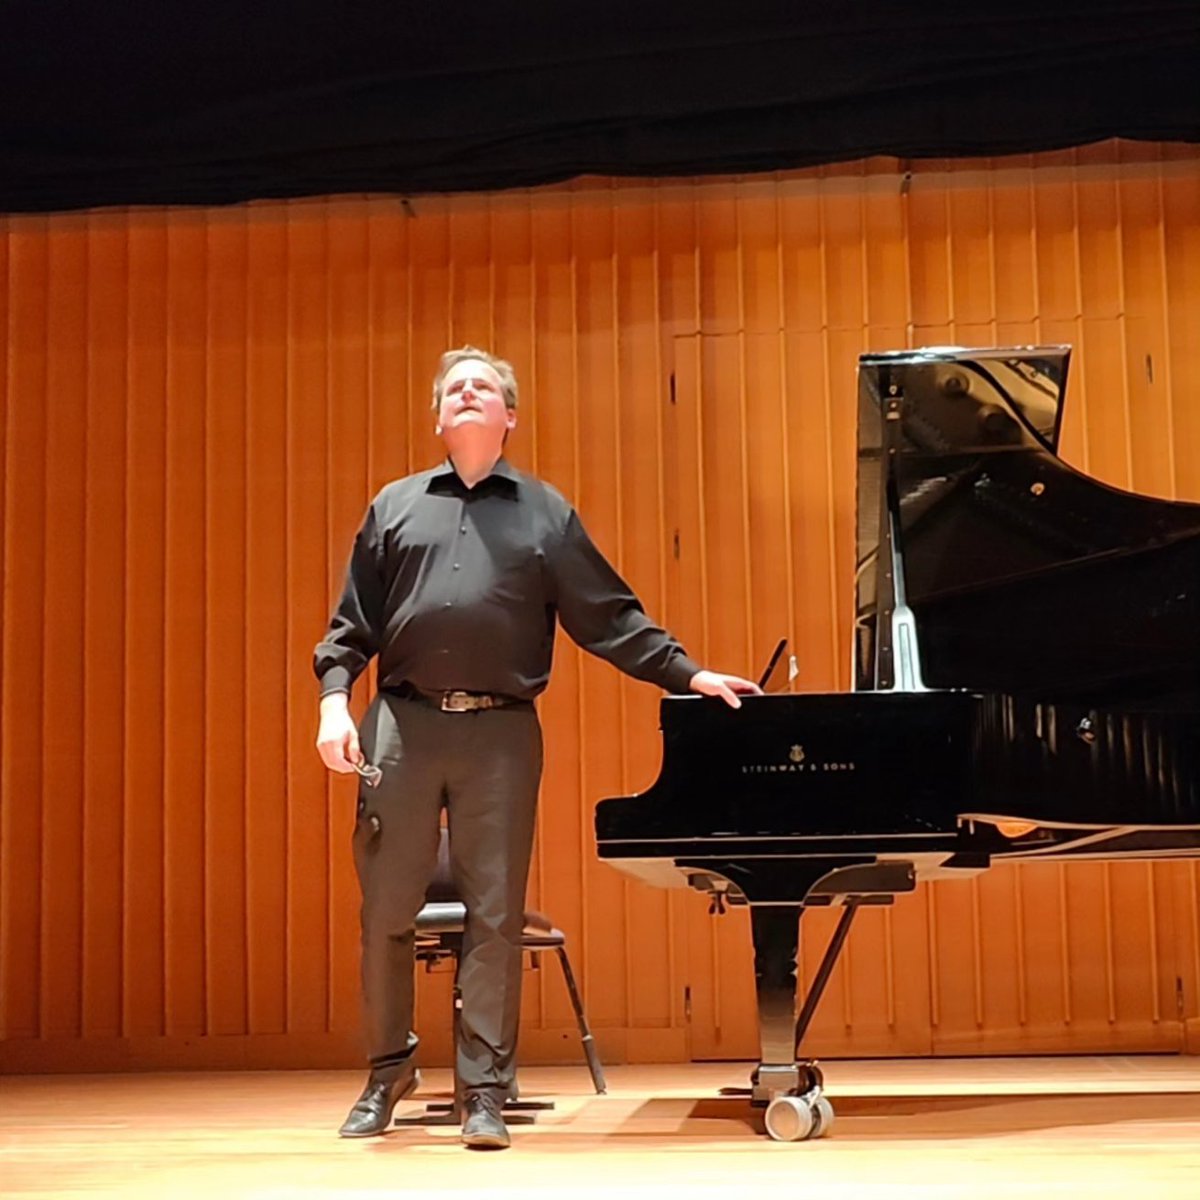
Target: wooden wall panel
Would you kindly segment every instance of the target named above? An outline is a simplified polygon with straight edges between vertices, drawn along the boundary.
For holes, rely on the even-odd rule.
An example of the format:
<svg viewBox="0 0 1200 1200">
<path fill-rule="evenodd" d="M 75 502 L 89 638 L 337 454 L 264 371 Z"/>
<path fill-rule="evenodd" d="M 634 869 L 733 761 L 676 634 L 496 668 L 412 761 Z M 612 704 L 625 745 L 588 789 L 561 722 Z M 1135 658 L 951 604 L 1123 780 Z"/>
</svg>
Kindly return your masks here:
<svg viewBox="0 0 1200 1200">
<path fill-rule="evenodd" d="M 753 673 L 785 633 L 797 656 L 802 691 L 848 687 L 853 567 L 855 360 L 860 351 L 934 343 L 1069 341 L 1076 346 L 1062 454 L 1099 479 L 1150 494 L 1200 501 L 1200 281 L 1200 155 L 1192 148 L 1107 145 L 993 161 L 921 162 L 906 173 L 885 160 L 741 180 L 582 183 L 534 192 L 415 200 L 345 199 L 201 210 L 10 218 L 0 228 L 0 432 L 3 607 L 0 646 L 0 1067 L 352 1064 L 357 1054 L 357 896 L 349 850 L 354 783 L 324 776 L 312 746 L 316 713 L 310 663 L 365 503 L 385 481 L 438 459 L 428 382 L 440 351 L 466 340 L 493 347 L 515 361 L 523 395 L 510 456 L 575 498 L 591 531 L 645 601 L 706 662 Z M 819 1054 L 1176 1048 L 1200 1044 L 1200 879 L 1195 865 L 1041 865 L 935 886 L 861 920 L 810 1039 Z M 542 710 L 548 752 L 530 898 L 566 929 L 602 1052 L 611 1059 L 751 1056 L 756 1046 L 745 912 L 712 921 L 700 896 L 646 890 L 596 861 L 590 829 L 596 799 L 645 787 L 657 771 L 656 695 L 561 641 Z M 522 1017 L 527 1058 L 579 1060 L 563 986 L 550 963 L 527 986 Z M 448 1053 L 448 977 L 422 979 L 417 1014 L 433 1058 Z M 802 972 L 811 978 L 831 915 L 806 916 Z"/>
<path fill-rule="evenodd" d="M 247 947 L 245 790 L 247 705 L 244 687 L 226 685 L 228 666 L 245 660 L 247 546 L 244 516 L 247 506 L 246 441 L 246 310 L 247 232 L 244 214 L 215 214 L 206 228 L 206 397 L 204 438 L 206 547 L 205 552 L 204 712 L 205 732 L 204 819 L 205 873 L 205 985 L 208 998 L 207 1029 L 215 1036 L 235 1036 L 245 1032 L 247 1004 Z"/>
<path fill-rule="evenodd" d="M 122 811 L 122 954 L 121 958 L 122 1036 L 151 1037 L 165 1034 L 164 855 L 164 755 L 163 718 L 165 685 L 166 437 L 167 324 L 166 319 L 166 219 L 157 214 L 128 220 L 128 359 L 125 397 L 127 472 L 124 482 L 126 531 L 123 686 L 124 716 L 123 793 L 109 802 Z"/>
<path fill-rule="evenodd" d="M 339 532 L 360 521 L 368 499 L 365 486 L 371 442 L 370 418 L 374 406 L 366 401 L 351 406 L 338 402 L 344 396 L 368 397 L 371 284 L 368 214 L 359 206 L 343 212 L 336 208 L 329 214 L 327 336 L 329 350 L 326 458 L 328 478 L 325 558 L 331 591 L 337 584 L 337 568 L 346 554 L 345 546 L 334 544 Z M 327 980 L 329 1029 L 354 1029 L 358 1011 L 357 965 L 358 961 L 357 917 L 349 817 L 342 795 L 329 781 L 324 832 L 328 852 L 326 925 L 328 932 Z"/>
<path fill-rule="evenodd" d="M 103 403 L 103 398 L 122 393 L 127 372 L 127 236 L 122 217 L 105 213 L 89 220 L 86 344 L 89 348 L 84 473 L 87 499 L 84 526 L 82 677 L 84 710 L 83 855 L 82 1036 L 108 1039 L 121 1033 L 123 807 L 125 716 L 122 703 L 127 599 L 124 584 L 127 537 L 125 526 L 126 412 L 122 405 Z"/>
<path fill-rule="evenodd" d="M 42 1032 L 41 940 L 42 912 L 40 869 L 45 812 L 41 715 L 46 694 L 43 643 L 46 580 L 43 571 L 47 540 L 46 482 L 48 349 L 46 339 L 48 292 L 49 242 L 45 219 L 25 221 L 5 238 L 7 265 L 5 361 L 5 510 L 3 619 L 2 623 L 3 669 L 0 719 L 3 741 L 0 766 L 3 794 L 0 817 L 0 972 L 5 982 L 0 994 L 6 1036 L 38 1039 Z M 13 295 L 23 296 L 21 304 L 13 304 Z"/>
<path fill-rule="evenodd" d="M 248 554 L 246 564 L 246 618 L 240 664 L 227 686 L 240 688 L 245 699 L 245 764 L 247 1031 L 262 1036 L 284 1034 L 287 1029 L 286 941 L 287 725 L 287 633 L 282 611 L 288 573 L 286 552 L 287 312 L 288 256 L 286 223 L 252 211 L 248 219 L 246 343 L 255 350 L 247 356 L 245 445 L 247 496 L 243 520 Z"/>
<path fill-rule="evenodd" d="M 86 334 L 87 230 L 81 217 L 60 223 L 49 235 L 47 288 L 46 467 L 44 498 L 47 542 L 43 551 L 44 591 L 42 661 L 39 668 L 48 682 L 65 669 L 77 680 L 87 669 L 82 661 L 84 556 L 88 350 Z M 41 1029 L 50 1037 L 77 1037 L 81 1033 L 84 741 L 83 690 L 77 681 L 71 688 L 49 687 L 41 712 L 43 831 L 39 880 L 42 894 L 41 947 Z"/>
</svg>

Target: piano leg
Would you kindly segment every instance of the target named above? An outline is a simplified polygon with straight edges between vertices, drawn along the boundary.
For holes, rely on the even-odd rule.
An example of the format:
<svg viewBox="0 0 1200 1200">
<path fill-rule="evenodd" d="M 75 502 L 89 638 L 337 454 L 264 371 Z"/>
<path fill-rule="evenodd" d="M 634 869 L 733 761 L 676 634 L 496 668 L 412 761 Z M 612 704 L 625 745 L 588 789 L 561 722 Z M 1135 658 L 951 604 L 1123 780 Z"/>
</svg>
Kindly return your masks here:
<svg viewBox="0 0 1200 1200">
<path fill-rule="evenodd" d="M 798 1016 L 796 1012 L 796 984 L 799 925 L 804 908 L 798 905 L 751 905 L 751 916 L 755 955 L 756 991 L 760 1022 L 761 1062 L 751 1076 L 751 1104 L 766 1108 L 765 1123 L 768 1134 L 776 1140 L 800 1140 L 827 1135 L 833 1120 L 833 1109 L 823 1093 L 823 1076 L 816 1061 L 799 1058 L 798 1051 L 847 937 L 859 904 L 852 898 L 847 903 Z"/>
<path fill-rule="evenodd" d="M 796 983 L 799 922 L 804 910 L 800 905 L 751 905 L 751 914 L 754 948 L 754 963 L 762 1058 L 764 1063 L 791 1063 L 795 1060 L 796 1036 Z"/>
</svg>

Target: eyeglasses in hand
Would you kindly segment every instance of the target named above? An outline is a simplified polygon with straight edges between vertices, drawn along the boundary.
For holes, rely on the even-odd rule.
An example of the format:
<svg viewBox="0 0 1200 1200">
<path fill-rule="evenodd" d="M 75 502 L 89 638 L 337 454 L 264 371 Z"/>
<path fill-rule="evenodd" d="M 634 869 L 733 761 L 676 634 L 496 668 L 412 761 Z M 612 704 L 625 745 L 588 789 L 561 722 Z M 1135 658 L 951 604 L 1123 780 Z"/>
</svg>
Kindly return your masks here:
<svg viewBox="0 0 1200 1200">
<path fill-rule="evenodd" d="M 369 763 L 364 759 L 351 763 L 355 771 L 368 787 L 376 788 L 382 780 L 382 771 L 379 767 Z"/>
</svg>

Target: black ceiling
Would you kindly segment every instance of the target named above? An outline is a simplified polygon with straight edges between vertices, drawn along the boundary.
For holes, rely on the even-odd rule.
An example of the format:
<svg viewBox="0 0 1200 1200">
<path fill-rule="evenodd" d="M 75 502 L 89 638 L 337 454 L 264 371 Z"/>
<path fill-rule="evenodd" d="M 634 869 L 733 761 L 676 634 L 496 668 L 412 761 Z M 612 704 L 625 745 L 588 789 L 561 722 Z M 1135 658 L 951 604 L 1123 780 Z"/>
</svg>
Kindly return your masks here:
<svg viewBox="0 0 1200 1200">
<path fill-rule="evenodd" d="M 586 7 L 571 0 L 412 3 L 215 0 L 203 4 L 6 0 L 0 26 L 0 212 L 114 205 L 229 202 L 253 198 L 372 191 L 411 193 L 525 186 L 588 173 L 658 175 L 769 170 L 885 153 L 905 157 L 995 154 L 1081 144 L 1108 137 L 1200 140 L 1200 4 L 1195 0 L 1096 0 L 1090 3 L 884 3 L 879 0 L 629 2 L 612 0 Z"/>
</svg>

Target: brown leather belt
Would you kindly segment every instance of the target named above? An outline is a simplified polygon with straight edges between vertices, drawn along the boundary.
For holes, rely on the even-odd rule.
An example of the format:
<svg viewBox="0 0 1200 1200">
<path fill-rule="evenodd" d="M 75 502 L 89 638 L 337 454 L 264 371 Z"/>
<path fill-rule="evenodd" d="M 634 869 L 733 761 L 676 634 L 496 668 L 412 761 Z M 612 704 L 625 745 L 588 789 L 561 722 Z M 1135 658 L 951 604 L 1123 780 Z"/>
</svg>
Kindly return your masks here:
<svg viewBox="0 0 1200 1200">
<path fill-rule="evenodd" d="M 396 687 L 383 689 L 402 698 L 413 700 L 445 712 L 473 712 L 499 708 L 532 705 L 530 701 L 507 695 L 463 690 L 450 690 L 442 692 L 426 692 L 407 682 Z"/>
</svg>

